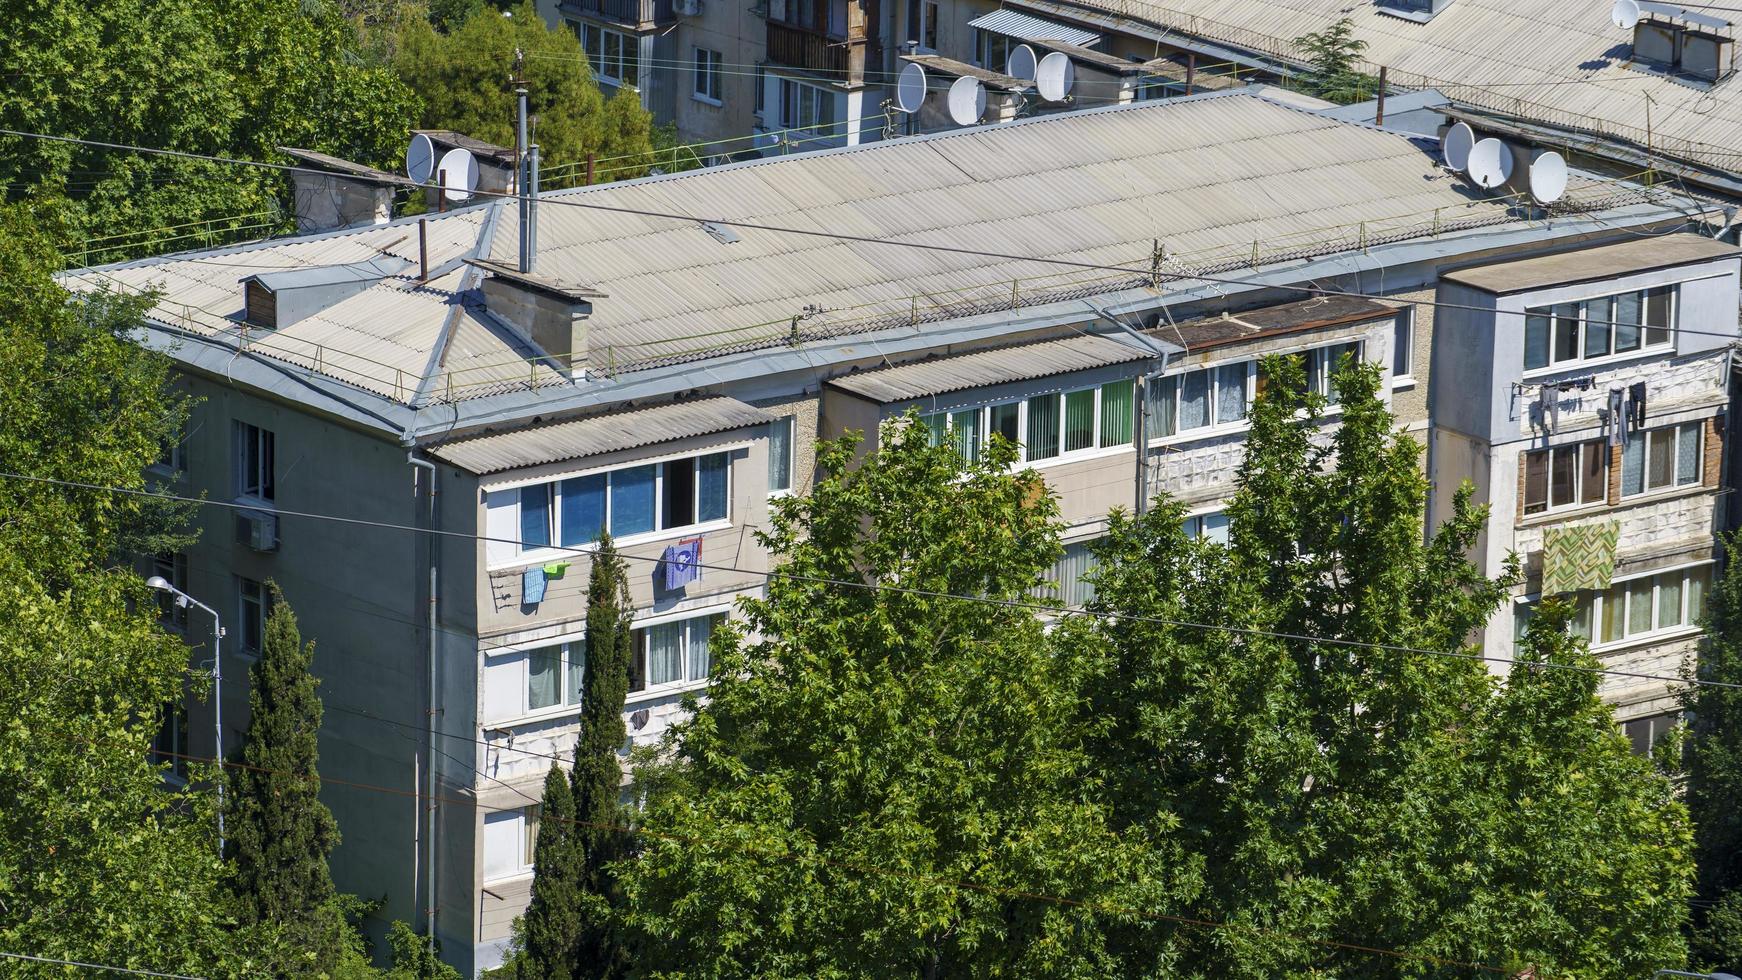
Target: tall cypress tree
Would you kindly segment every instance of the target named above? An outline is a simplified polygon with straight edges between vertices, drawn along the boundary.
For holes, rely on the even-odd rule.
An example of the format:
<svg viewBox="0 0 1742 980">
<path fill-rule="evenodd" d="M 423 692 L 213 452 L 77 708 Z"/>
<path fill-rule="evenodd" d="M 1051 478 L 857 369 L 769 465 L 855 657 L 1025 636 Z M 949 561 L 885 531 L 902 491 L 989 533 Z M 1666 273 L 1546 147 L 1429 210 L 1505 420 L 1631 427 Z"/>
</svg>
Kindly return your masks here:
<svg viewBox="0 0 1742 980">
<path fill-rule="evenodd" d="M 275 585 L 270 585 L 274 607 L 267 619 L 261 655 L 250 671 L 250 721 L 242 754 L 244 765 L 231 770 L 227 814 L 228 852 L 234 863 L 232 885 L 239 917 L 247 924 L 263 923 L 278 931 L 285 961 L 277 964 L 285 973 L 316 972 L 328 968 L 336 950 L 330 941 L 333 924 L 329 904 L 336 894 L 326 859 L 339 840 L 336 822 L 319 798 L 318 733 L 323 716 L 317 681 L 311 672 L 314 643 L 303 644 L 295 615 Z"/>
<path fill-rule="evenodd" d="M 576 976 L 615 977 L 626 972 L 627 958 L 611 916 L 619 894 L 608 865 L 629 853 L 627 838 L 613 827 L 621 821 L 620 789 L 622 773 L 618 752 L 628 736 L 622 715 L 628 689 L 632 653 L 631 607 L 625 566 L 607 534 L 594 554 L 589 580 L 586 628 L 586 658 L 580 733 L 572 775 L 572 791 L 576 823 L 574 833 L 585 910 L 575 953 Z"/>
<path fill-rule="evenodd" d="M 521 924 L 521 953 L 515 962 L 517 976 L 526 980 L 568 980 L 574 973 L 574 960 L 582 918 L 579 890 L 580 851 L 575 838 L 575 807 L 567 776 L 557 763 L 551 764 L 541 800 L 541 811 L 534 856 L 534 878 L 531 901 Z"/>
<path fill-rule="evenodd" d="M 1701 967 L 1734 971 L 1742 967 L 1742 690 L 1713 685 L 1687 688 L 1682 701 L 1690 716 L 1687 762 L 1687 801 L 1694 825 L 1700 906 L 1695 908 L 1694 954 Z M 1742 564 L 1734 560 L 1742 535 L 1728 537 L 1725 550 L 1731 559 L 1708 604 L 1706 631 L 1699 655 L 1698 676 L 1705 680 L 1742 684 Z"/>
</svg>

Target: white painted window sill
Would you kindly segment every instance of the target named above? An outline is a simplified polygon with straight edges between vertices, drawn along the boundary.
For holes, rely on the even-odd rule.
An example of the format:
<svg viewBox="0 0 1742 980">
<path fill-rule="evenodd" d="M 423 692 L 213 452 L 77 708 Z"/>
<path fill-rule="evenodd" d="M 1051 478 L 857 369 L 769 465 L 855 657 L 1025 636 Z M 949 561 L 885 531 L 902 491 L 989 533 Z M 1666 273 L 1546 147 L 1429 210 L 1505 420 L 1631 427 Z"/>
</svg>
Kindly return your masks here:
<svg viewBox="0 0 1742 980">
<path fill-rule="evenodd" d="M 1414 389 L 1417 384 L 1417 379 L 1412 376 L 1405 375 L 1392 377 L 1392 391 L 1404 391 Z"/>
<path fill-rule="evenodd" d="M 507 561 L 488 566 L 487 571 L 494 573 L 515 570 L 523 570 L 557 562 L 590 559 L 596 549 L 596 541 L 583 545 L 546 547 L 534 552 L 524 552 Z M 620 552 L 633 547 L 669 541 L 673 542 L 732 528 L 734 522 L 729 518 L 677 528 L 643 532 L 614 539 L 614 543 Z"/>
<path fill-rule="evenodd" d="M 1526 368 L 1520 379 L 1527 383 L 1562 374 L 1576 374 L 1580 372 L 1611 368 L 1649 359 L 1675 355 L 1675 345 L 1671 343 L 1628 352 L 1587 359 L 1580 359 L 1558 362 L 1545 367 Z"/>
</svg>

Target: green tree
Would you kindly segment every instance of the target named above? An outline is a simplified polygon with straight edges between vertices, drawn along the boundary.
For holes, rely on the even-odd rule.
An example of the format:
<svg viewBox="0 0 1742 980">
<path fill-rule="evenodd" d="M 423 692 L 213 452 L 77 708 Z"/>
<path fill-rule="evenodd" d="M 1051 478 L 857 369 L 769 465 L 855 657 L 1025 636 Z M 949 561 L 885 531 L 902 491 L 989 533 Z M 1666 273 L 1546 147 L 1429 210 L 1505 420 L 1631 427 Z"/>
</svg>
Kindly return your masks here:
<svg viewBox="0 0 1742 980">
<path fill-rule="evenodd" d="M 542 167 L 549 169 L 583 163 L 588 153 L 613 160 L 611 168 L 628 167 L 613 177 L 640 176 L 651 162 L 651 118 L 628 86 L 607 100 L 593 79 L 580 43 L 572 31 L 547 26 L 529 1 L 511 9 L 506 17 L 494 9 L 478 8 L 458 27 L 444 35 L 422 17 L 404 18 L 392 66 L 425 100 L 419 122 L 422 127 L 451 129 L 503 146 L 515 146 L 516 100 L 511 84 L 517 49 L 524 53 L 524 76 L 529 84 L 529 112 L 538 118 L 534 139 L 540 145 Z"/>
<path fill-rule="evenodd" d="M 534 855 L 534 877 L 531 900 L 518 929 L 519 948 L 514 958 L 515 975 L 526 980 L 567 980 L 574 975 L 576 947 L 581 926 L 579 845 L 575 838 L 575 808 L 567 774 L 554 762 L 547 776 L 540 807 L 540 817 Z"/>
<path fill-rule="evenodd" d="M 1695 954 L 1705 967 L 1733 972 L 1742 968 L 1742 689 L 1710 685 L 1687 688 L 1682 701 L 1690 720 L 1686 749 L 1687 771 L 1687 801 L 1694 824 L 1698 875 L 1698 896 L 1705 905 L 1696 911 Z M 1728 684 L 1742 684 L 1742 563 L 1731 560 L 1708 601 L 1705 631 L 1694 673 L 1698 678 Z M 1725 540 L 1725 554 L 1734 556 L 1742 538 L 1733 534 Z"/>
<path fill-rule="evenodd" d="M 336 822 L 319 798 L 318 737 L 323 711 L 312 671 L 313 643 L 304 644 L 293 612 L 275 585 L 259 658 L 250 670 L 250 717 L 240 765 L 232 769 L 227 814 L 228 849 L 234 865 L 232 887 L 239 916 L 245 924 L 264 924 L 280 939 L 272 955 L 274 969 L 285 975 L 304 975 L 329 970 L 346 926 L 333 912 L 336 895 L 326 859 L 339 840 Z"/>
<path fill-rule="evenodd" d="M 628 956 L 614 910 L 622 903 L 613 864 L 631 854 L 631 840 L 617 829 L 624 817 L 620 799 L 623 774 L 619 751 L 628 738 L 622 714 L 629 686 L 634 643 L 627 568 L 607 533 L 594 552 L 589 576 L 585 642 L 586 657 L 580 730 L 571 777 L 575 824 L 572 837 L 576 850 L 581 919 L 571 962 L 580 976 L 618 977 L 627 970 Z"/>
<path fill-rule="evenodd" d="M 1081 747 L 1081 659 L 1051 644 L 1039 618 L 1022 607 L 935 597 L 959 593 L 1005 603 L 1025 603 L 1059 553 L 1057 509 L 1037 473 L 1010 471 L 1016 449 L 1002 439 L 967 469 L 952 448 L 928 446 L 927 431 L 913 419 L 855 468 L 856 436 L 820 446 L 822 480 L 810 495 L 780 500 L 765 540 L 785 574 L 770 580 L 767 598 L 742 602 L 749 642 L 731 626 L 715 630 L 713 687 L 673 742 L 680 788 L 655 795 L 644 813 L 643 853 L 620 870 L 632 902 L 627 917 L 639 934 L 637 968 L 671 976 L 1095 976 L 1117 974 L 1097 921 L 1133 919 L 1169 904 L 1168 888 L 1196 874 L 1137 837 L 1115 835 L 1092 791 L 1097 780 Z"/>
<path fill-rule="evenodd" d="M 415 109 L 414 94 L 385 67 L 364 65 L 353 53 L 353 29 L 327 4 L 288 0 L 37 0 L 0 5 L 0 64 L 6 65 L 6 84 L 0 87 L 0 128 L 260 161 L 286 162 L 273 148 L 284 145 L 312 148 L 388 168 L 399 158 Z M 67 224 L 56 245 L 83 263 L 183 248 L 289 228 L 287 179 L 274 171 L 18 137 L 0 137 L 0 183 L 8 200 L 29 199 L 41 208 L 64 194 Z"/>
<path fill-rule="evenodd" d="M 1355 66 L 1368 46 L 1366 41 L 1355 37 L 1353 20 L 1344 17 L 1321 31 L 1306 34 L 1294 39 L 1293 43 L 1307 61 L 1308 67 L 1301 79 L 1308 92 L 1335 103 L 1348 104 L 1371 99 L 1377 91 L 1377 80 L 1358 71 Z"/>
<path fill-rule="evenodd" d="M 1205 885 L 1178 913 L 1227 925 L 1215 931 L 1146 923 L 1116 932 L 1127 972 L 1169 969 L 1204 976 L 1426 973 L 1442 960 L 1510 971 L 1535 963 L 1549 975 L 1627 977 L 1680 960 L 1678 929 L 1688 876 L 1686 818 L 1665 780 L 1629 754 L 1589 674 L 1534 666 L 1547 662 L 1587 668 L 1596 662 L 1563 630 L 1565 610 L 1550 606 L 1521 646 L 1522 666 L 1502 688 L 1480 661 L 1410 652 L 1461 649 L 1508 598 L 1518 570 L 1489 582 L 1466 559 L 1488 517 L 1462 489 L 1445 524 L 1423 533 L 1428 490 L 1415 442 L 1394 432 L 1372 365 L 1353 367 L 1334 380 L 1340 413 L 1334 434 L 1322 438 L 1326 399 L 1307 392 L 1298 358 L 1266 362 L 1264 394 L 1254 407 L 1226 546 L 1186 538 L 1180 506 L 1164 499 L 1141 518 L 1115 516 L 1101 558 L 1093 609 L 1105 617 L 1063 631 L 1099 656 L 1090 717 L 1107 721 L 1091 742 L 1119 826 L 1183 846 Z M 1337 946 L 1337 942 L 1401 951 L 1400 962 Z"/>
<path fill-rule="evenodd" d="M 166 760 L 152 758 L 153 741 L 165 705 L 182 702 L 189 650 L 154 624 L 155 601 L 134 574 L 109 567 L 146 514 L 145 501 L 129 496 L 0 478 L 0 678 L 0 935 L 0 949 L 149 970 L 214 976 L 246 973 L 245 947 L 225 909 L 210 794 L 165 786 Z M 51 243 L 17 206 L 0 209 L 0 460 L 8 471 L 107 486 L 143 489 L 143 474 L 186 408 L 164 385 L 168 361 L 126 341 L 139 324 L 139 301 L 102 295 L 76 304 L 50 278 L 56 262 Z"/>
</svg>

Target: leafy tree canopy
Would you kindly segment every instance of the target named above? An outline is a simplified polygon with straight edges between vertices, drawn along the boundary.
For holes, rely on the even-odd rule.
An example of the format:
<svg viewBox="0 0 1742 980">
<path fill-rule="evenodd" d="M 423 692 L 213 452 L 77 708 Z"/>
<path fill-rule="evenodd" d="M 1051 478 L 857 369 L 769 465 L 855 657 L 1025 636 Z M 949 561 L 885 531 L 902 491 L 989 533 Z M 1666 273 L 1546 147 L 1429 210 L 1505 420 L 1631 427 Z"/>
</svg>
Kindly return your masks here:
<svg viewBox="0 0 1742 980">
<path fill-rule="evenodd" d="M 1699 896 L 1704 901 L 1697 915 L 1696 956 L 1705 968 L 1735 973 L 1742 968 L 1742 690 L 1710 685 L 1688 688 L 1682 699 L 1691 719 L 1686 748 L 1688 786 L 1687 799 L 1696 830 Z M 1742 563 L 1735 560 L 1742 536 L 1730 535 L 1725 550 L 1732 559 L 1708 602 L 1704 639 L 1699 653 L 1697 677 L 1724 683 L 1742 685 Z"/>
<path fill-rule="evenodd" d="M 1359 72 L 1356 67 L 1361 54 L 1368 46 L 1366 41 L 1355 37 L 1353 20 L 1345 17 L 1318 32 L 1314 32 L 1295 38 L 1293 42 L 1308 63 L 1308 69 L 1301 78 L 1309 92 L 1334 103 L 1349 104 L 1373 98 L 1377 90 L 1377 79 Z"/>
</svg>

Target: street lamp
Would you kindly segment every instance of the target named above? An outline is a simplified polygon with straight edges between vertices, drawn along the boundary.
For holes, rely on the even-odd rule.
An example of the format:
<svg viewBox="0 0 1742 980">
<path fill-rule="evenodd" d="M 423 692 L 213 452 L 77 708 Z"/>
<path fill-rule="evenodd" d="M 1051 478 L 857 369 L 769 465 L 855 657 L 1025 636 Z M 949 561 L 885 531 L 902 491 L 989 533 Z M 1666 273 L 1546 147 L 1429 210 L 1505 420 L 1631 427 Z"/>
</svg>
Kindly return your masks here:
<svg viewBox="0 0 1742 980">
<path fill-rule="evenodd" d="M 224 847 L 224 810 L 223 736 L 221 670 L 221 640 L 224 634 L 219 615 L 215 609 L 200 602 L 176 587 L 162 576 L 151 576 L 145 583 L 149 588 L 171 594 L 176 604 L 184 608 L 191 606 L 197 607 L 208 613 L 213 619 L 213 675 L 215 726 L 215 756 L 220 768 L 217 784 L 218 799 L 217 822 L 219 850 L 221 859 Z"/>
<path fill-rule="evenodd" d="M 1722 972 L 1706 973 L 1693 972 L 1668 969 L 1659 969 L 1653 975 L 1653 979 L 1668 976 L 1675 977 L 1698 978 L 1698 980 L 1742 980 L 1734 975 Z"/>
</svg>

